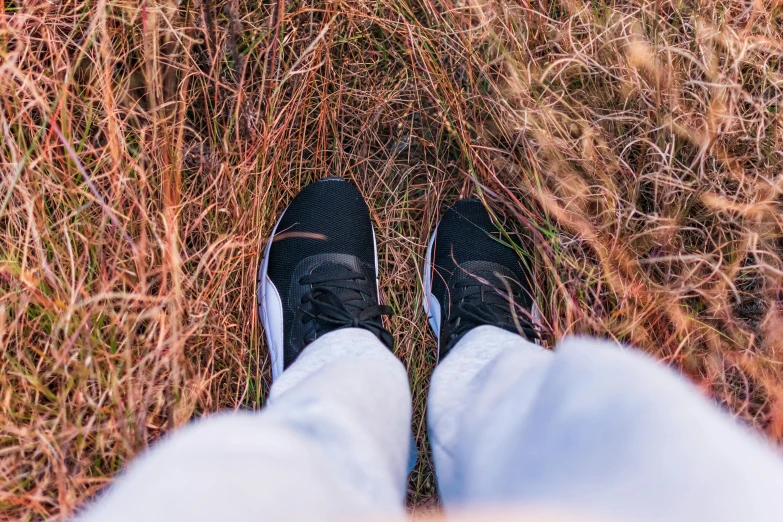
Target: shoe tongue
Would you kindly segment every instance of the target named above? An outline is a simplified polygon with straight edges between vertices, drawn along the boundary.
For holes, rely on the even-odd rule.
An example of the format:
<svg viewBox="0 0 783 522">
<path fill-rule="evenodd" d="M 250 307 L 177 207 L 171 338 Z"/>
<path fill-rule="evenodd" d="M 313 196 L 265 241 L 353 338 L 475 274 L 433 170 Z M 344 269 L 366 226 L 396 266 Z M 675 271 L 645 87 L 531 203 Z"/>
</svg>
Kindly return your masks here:
<svg viewBox="0 0 783 522">
<path fill-rule="evenodd" d="M 452 276 L 452 284 L 458 282 L 477 284 L 486 284 L 495 288 L 501 291 L 516 290 L 519 285 L 513 272 L 507 268 L 499 264 L 486 261 L 466 261 L 456 267 Z"/>
<path fill-rule="evenodd" d="M 358 302 L 365 303 L 365 297 L 359 292 L 355 290 L 341 287 L 341 279 L 344 274 L 346 283 L 350 276 L 357 277 L 354 274 L 360 273 L 358 267 L 354 267 L 343 264 L 330 261 L 326 261 L 315 267 L 311 272 L 313 274 L 334 274 L 334 281 L 316 285 L 327 289 L 337 296 L 349 312 L 353 313 L 357 313 L 364 309 L 364 306 L 356 306 Z"/>
</svg>

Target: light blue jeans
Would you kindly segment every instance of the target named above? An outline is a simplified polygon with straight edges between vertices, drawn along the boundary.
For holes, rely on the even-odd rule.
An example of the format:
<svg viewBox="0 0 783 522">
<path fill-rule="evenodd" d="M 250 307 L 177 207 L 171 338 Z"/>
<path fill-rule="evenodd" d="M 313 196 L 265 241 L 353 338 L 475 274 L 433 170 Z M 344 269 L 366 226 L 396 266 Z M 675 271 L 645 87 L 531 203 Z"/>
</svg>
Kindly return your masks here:
<svg viewBox="0 0 783 522">
<path fill-rule="evenodd" d="M 428 405 L 428 420 L 439 488 L 446 508 L 530 510 L 580 518 L 637 521 L 783 521 L 783 464 L 777 453 L 704 399 L 682 378 L 644 355 L 606 342 L 581 337 L 567 340 L 549 352 L 511 333 L 487 325 L 468 333 L 434 371 Z M 400 362 L 368 331 L 344 328 L 319 338 L 273 385 L 268 406 L 260 413 L 230 413 L 195 422 L 166 439 L 135 461 L 113 486 L 79 517 L 85 521 L 327 520 L 354 518 L 403 518 L 410 445 L 411 400 L 406 371 Z"/>
</svg>

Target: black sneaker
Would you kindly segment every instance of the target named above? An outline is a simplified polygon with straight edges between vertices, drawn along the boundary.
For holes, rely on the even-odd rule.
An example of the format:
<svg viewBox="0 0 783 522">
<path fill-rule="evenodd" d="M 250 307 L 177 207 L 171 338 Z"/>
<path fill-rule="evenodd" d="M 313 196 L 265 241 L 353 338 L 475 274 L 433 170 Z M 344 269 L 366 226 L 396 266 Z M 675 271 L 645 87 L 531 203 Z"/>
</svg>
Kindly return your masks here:
<svg viewBox="0 0 783 522">
<path fill-rule="evenodd" d="M 307 345 L 322 335 L 341 328 L 356 327 L 371 331 L 389 348 L 393 348 L 393 337 L 384 327 L 382 316 L 391 314 L 391 308 L 379 304 L 377 251 L 374 230 L 367 205 L 356 188 L 341 178 L 327 178 L 306 186 L 289 205 L 279 220 L 266 247 L 258 272 L 257 295 L 260 320 L 264 327 L 271 355 L 273 380 L 277 378 L 299 355 Z"/>
<path fill-rule="evenodd" d="M 489 213 L 479 200 L 460 200 L 444 214 L 430 240 L 425 260 L 424 277 L 425 298 L 424 305 L 432 329 L 439 341 L 439 359 L 445 357 L 454 345 L 469 331 L 481 325 L 492 325 L 519 334 L 532 341 L 537 341 L 539 335 L 536 328 L 535 307 L 532 295 L 531 273 L 517 253 L 508 245 L 508 241 L 492 222 Z"/>
</svg>

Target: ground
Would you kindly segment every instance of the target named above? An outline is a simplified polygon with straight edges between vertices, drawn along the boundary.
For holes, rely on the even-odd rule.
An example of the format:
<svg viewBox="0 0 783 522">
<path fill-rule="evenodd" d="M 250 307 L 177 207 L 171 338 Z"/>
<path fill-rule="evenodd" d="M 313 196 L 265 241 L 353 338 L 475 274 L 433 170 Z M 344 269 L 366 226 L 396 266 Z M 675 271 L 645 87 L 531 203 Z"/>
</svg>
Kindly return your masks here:
<svg viewBox="0 0 783 522">
<path fill-rule="evenodd" d="M 277 1 L 0 0 L 0 518 L 19 520 L 64 517 L 108 484 L 129 459 L 178 425 L 225 408 L 261 409 L 269 384 L 269 361 L 254 308 L 257 258 L 278 213 L 303 185 L 323 176 L 344 176 L 357 185 L 368 200 L 379 237 L 381 286 L 396 315 L 392 322 L 397 352 L 410 373 L 415 406 L 414 428 L 422 456 L 410 480 L 409 504 L 427 507 L 437 503 L 424 426 L 425 397 L 436 353 L 421 307 L 421 264 L 428 232 L 448 203 L 467 195 L 481 197 L 505 225 L 529 234 L 536 248 L 526 254 L 534 263 L 548 346 L 569 334 L 592 334 L 632 344 L 683 372 L 717 403 L 776 442 L 783 439 L 783 183 L 782 170 L 783 8 L 778 1 L 391 0 Z"/>
</svg>

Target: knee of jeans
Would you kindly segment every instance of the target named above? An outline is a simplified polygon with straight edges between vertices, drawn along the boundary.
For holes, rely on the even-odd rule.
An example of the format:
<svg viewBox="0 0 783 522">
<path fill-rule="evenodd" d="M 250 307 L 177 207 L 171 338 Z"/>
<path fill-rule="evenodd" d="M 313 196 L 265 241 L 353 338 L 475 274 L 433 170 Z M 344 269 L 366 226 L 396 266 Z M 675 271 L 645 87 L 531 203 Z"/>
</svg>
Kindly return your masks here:
<svg viewBox="0 0 783 522">
<path fill-rule="evenodd" d="M 670 399 L 681 401 L 704 400 L 683 376 L 650 356 L 636 349 L 605 340 L 574 337 L 562 341 L 555 350 L 557 355 L 548 378 L 548 386 L 563 386 L 581 399 L 613 403 L 644 405 L 650 408 L 662 407 Z"/>
<path fill-rule="evenodd" d="M 560 342 L 555 349 L 559 366 L 587 375 L 598 373 L 612 372 L 618 380 L 628 380 L 643 376 L 661 376 L 678 379 L 679 375 L 666 366 L 647 354 L 638 349 L 612 341 L 587 337 L 569 337 Z"/>
<path fill-rule="evenodd" d="M 173 459 L 191 459 L 207 454 L 244 451 L 249 453 L 270 450 L 278 455 L 289 452 L 296 453 L 300 437 L 292 430 L 257 413 L 251 412 L 225 412 L 205 418 L 194 420 L 169 436 L 150 452 L 158 458 Z"/>
<path fill-rule="evenodd" d="M 192 420 L 181 428 L 178 433 L 183 437 L 203 439 L 218 437 L 228 434 L 247 429 L 249 425 L 259 422 L 260 417 L 257 413 L 245 411 L 226 411 Z"/>
</svg>

